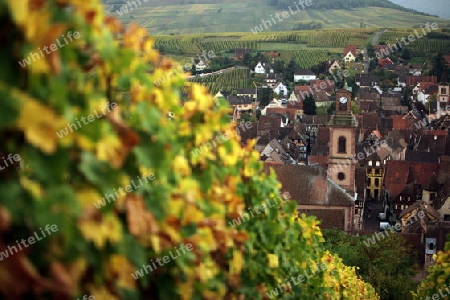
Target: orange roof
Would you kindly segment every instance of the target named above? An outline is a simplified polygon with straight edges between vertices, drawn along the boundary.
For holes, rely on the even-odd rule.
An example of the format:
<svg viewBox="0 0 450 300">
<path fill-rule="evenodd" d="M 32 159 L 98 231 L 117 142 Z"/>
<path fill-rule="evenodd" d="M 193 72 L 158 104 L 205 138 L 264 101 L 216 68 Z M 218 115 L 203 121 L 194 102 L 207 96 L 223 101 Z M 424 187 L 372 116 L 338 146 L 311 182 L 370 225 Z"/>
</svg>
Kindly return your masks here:
<svg viewBox="0 0 450 300">
<path fill-rule="evenodd" d="M 399 195 L 404 189 L 409 182 L 407 182 L 409 178 L 412 178 L 413 182 L 425 186 L 429 181 L 433 173 L 438 173 L 439 169 L 439 164 L 435 163 L 424 163 L 405 161 L 398 161 L 388 160 L 386 166 L 386 171 L 384 181 L 389 197 L 395 197 Z"/>
<path fill-rule="evenodd" d="M 343 52 L 344 56 L 347 55 L 348 52 L 351 52 L 355 57 L 357 54 L 357 47 L 353 45 L 350 45 L 345 47 Z"/>
<path fill-rule="evenodd" d="M 295 86 L 295 91 L 305 91 L 309 92 L 311 90 L 310 86 Z"/>
</svg>

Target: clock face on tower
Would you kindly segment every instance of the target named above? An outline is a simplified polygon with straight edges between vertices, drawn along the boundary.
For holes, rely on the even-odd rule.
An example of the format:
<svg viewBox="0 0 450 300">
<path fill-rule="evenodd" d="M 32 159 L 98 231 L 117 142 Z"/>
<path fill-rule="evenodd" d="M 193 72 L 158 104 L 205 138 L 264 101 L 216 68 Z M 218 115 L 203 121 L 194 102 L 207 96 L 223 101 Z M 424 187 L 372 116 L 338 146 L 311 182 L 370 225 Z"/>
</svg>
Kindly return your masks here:
<svg viewBox="0 0 450 300">
<path fill-rule="evenodd" d="M 341 101 L 339 102 L 343 104 L 347 103 L 347 98 L 345 97 L 340 97 L 339 101 Z"/>
</svg>

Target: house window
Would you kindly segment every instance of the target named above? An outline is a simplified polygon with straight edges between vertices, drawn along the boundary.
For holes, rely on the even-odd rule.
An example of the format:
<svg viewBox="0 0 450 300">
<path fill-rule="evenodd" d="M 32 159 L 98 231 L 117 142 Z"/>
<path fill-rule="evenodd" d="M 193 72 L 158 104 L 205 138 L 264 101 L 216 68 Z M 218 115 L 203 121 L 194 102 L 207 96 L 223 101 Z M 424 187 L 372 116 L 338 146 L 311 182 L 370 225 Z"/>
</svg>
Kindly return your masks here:
<svg viewBox="0 0 450 300">
<path fill-rule="evenodd" d="M 372 161 L 369 161 L 368 164 L 370 166 L 372 166 Z"/>
<path fill-rule="evenodd" d="M 379 180 L 377 177 L 375 180 L 375 187 L 379 187 Z"/>
<path fill-rule="evenodd" d="M 338 174 L 338 180 L 343 181 L 345 178 L 345 174 L 341 172 L 339 173 Z"/>
<path fill-rule="evenodd" d="M 446 94 L 446 89 L 445 88 L 441 88 L 441 94 Z"/>
<path fill-rule="evenodd" d="M 380 166 L 380 162 L 378 161 L 376 161 L 376 166 L 379 167 Z"/>
<path fill-rule="evenodd" d="M 338 140 L 338 153 L 346 153 L 346 138 L 342 136 L 340 136 Z"/>
</svg>

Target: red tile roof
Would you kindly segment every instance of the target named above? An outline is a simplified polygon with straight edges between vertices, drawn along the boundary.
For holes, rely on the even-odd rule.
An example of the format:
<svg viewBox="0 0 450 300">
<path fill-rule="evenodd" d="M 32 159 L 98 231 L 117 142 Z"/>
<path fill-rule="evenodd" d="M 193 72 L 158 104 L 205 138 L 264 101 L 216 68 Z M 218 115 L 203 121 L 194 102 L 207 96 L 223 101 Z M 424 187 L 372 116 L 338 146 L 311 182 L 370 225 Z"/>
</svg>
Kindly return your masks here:
<svg viewBox="0 0 450 300">
<path fill-rule="evenodd" d="M 406 161 L 396 161 L 388 160 L 386 166 L 386 171 L 384 181 L 385 186 L 389 196 L 391 199 L 396 197 L 404 190 L 408 183 L 408 178 L 412 180 L 414 184 L 415 183 L 420 184 L 423 186 L 427 185 L 433 173 L 439 173 L 439 164 L 435 163 L 422 163 Z"/>
<path fill-rule="evenodd" d="M 419 90 L 421 91 L 425 91 L 429 89 L 430 88 L 435 87 L 436 89 L 436 94 L 437 92 L 437 88 L 439 85 L 438 83 L 428 82 L 420 82 L 420 86 Z"/>
<path fill-rule="evenodd" d="M 345 47 L 343 52 L 344 56 L 347 55 L 348 52 L 351 52 L 356 58 L 357 52 L 357 47 L 353 45 L 350 45 Z"/>
<path fill-rule="evenodd" d="M 310 92 L 311 90 L 310 86 L 295 86 L 295 89 L 293 90 L 298 91 L 306 91 Z"/>
<path fill-rule="evenodd" d="M 272 113 L 285 115 L 286 114 L 286 110 L 288 109 L 284 108 L 279 108 L 276 107 L 272 108 L 267 108 L 266 113 L 266 115 L 268 115 Z"/>
<path fill-rule="evenodd" d="M 288 101 L 287 106 L 288 109 L 299 109 L 299 110 L 303 109 L 303 101 L 300 101 L 302 100 L 297 98 L 299 101 L 296 102 Z"/>
<path fill-rule="evenodd" d="M 407 85 L 411 86 L 415 86 L 420 82 L 428 82 L 437 83 L 437 76 L 410 76 L 408 77 L 407 78 Z"/>
<path fill-rule="evenodd" d="M 394 64 L 391 59 L 387 58 L 381 58 L 379 59 L 378 60 L 378 65 L 382 66 L 383 67 L 388 64 Z"/>
<path fill-rule="evenodd" d="M 316 166 L 288 165 L 273 164 L 269 163 L 264 163 L 264 170 L 268 175 L 273 167 L 279 181 L 282 185 L 282 191 L 288 191 L 292 200 L 296 200 L 301 205 L 314 205 L 326 207 L 327 206 L 333 206 L 350 207 L 354 205 L 353 198 L 342 189 L 327 179 L 326 169 L 322 167 Z"/>
<path fill-rule="evenodd" d="M 324 90 L 329 93 L 330 93 L 334 92 L 335 84 L 336 83 L 332 80 L 310 80 L 310 87 L 311 87 L 313 91 L 320 90 Z"/>
<path fill-rule="evenodd" d="M 287 115 L 290 120 L 294 120 L 296 116 L 297 109 L 295 108 L 287 108 L 286 111 Z"/>
</svg>

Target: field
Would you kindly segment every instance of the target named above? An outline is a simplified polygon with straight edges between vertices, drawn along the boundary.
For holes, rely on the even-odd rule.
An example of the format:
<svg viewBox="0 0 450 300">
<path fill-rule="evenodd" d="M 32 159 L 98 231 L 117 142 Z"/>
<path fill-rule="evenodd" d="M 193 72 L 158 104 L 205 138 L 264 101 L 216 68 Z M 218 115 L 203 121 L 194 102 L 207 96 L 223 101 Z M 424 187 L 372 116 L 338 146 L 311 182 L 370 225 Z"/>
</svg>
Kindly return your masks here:
<svg viewBox="0 0 450 300">
<path fill-rule="evenodd" d="M 442 30 L 436 31 L 449 37 L 445 38 L 430 38 L 426 37 L 423 32 L 421 28 L 417 28 L 413 29 L 390 29 L 386 32 L 383 33 L 380 37 L 379 42 L 383 42 L 387 44 L 394 44 L 403 38 L 407 39 L 409 35 L 415 35 L 416 31 L 419 36 L 425 36 L 418 39 L 408 45 L 409 48 L 416 50 L 423 53 L 427 53 L 448 52 L 450 49 L 450 34 L 442 32 Z M 400 44 L 403 46 L 403 43 Z"/>
<path fill-rule="evenodd" d="M 146 2 L 141 1 L 142 5 L 132 9 L 126 6 L 128 13 L 118 10 L 122 7 L 119 3 L 115 5 L 105 4 L 105 13 L 118 17 L 125 24 L 135 21 L 139 25 L 148 29 L 151 35 L 170 34 L 210 33 L 225 32 L 245 32 L 252 34 L 251 30 L 260 25 L 263 20 L 268 20 L 277 13 L 281 13 L 283 11 L 267 5 L 267 1 L 256 0 L 236 1 L 223 1 L 219 4 L 213 4 L 205 1 L 201 4 L 188 4 L 188 1 L 163 1 L 150 0 Z M 324 28 L 360 28 L 361 24 L 369 28 L 399 27 L 404 28 L 423 25 L 427 22 L 437 22 L 444 27 L 449 25 L 450 21 L 430 16 L 419 15 L 393 9 L 374 7 L 365 7 L 367 8 L 320 10 L 306 8 L 299 11 L 280 22 L 276 20 L 267 28 L 263 28 L 265 32 L 271 32 L 292 30 L 300 21 L 315 20 L 320 20 L 324 22 Z M 128 1 L 123 1 L 124 5 Z"/>
<path fill-rule="evenodd" d="M 225 72 L 222 74 L 200 77 L 196 77 L 189 80 L 190 81 L 199 83 L 207 87 L 210 93 L 214 95 L 221 90 L 235 93 L 237 89 L 244 88 L 249 88 L 253 87 L 250 77 L 249 69 L 240 68 Z"/>
<path fill-rule="evenodd" d="M 375 32 L 375 29 L 326 29 L 324 30 L 302 31 L 295 31 L 272 33 L 263 33 L 256 35 L 244 33 L 202 34 L 194 34 L 178 36 L 164 35 L 155 37 L 155 47 L 168 56 L 183 64 L 204 51 L 208 52 L 212 50 L 217 56 L 222 55 L 226 56 L 229 52 L 233 52 L 237 48 L 246 48 L 261 52 L 276 51 L 280 52 L 280 56 L 287 64 L 292 57 L 301 67 L 308 68 L 325 60 L 334 59 L 339 58 L 343 48 L 347 45 L 352 44 L 362 48 L 368 43 Z"/>
<path fill-rule="evenodd" d="M 361 49 L 370 42 L 377 30 L 371 29 L 324 29 L 322 30 L 277 32 L 261 33 L 257 35 L 245 33 L 192 34 L 179 36 L 163 35 L 155 37 L 155 47 L 166 55 L 183 64 L 196 57 L 204 51 L 208 52 L 212 50 L 216 56 L 233 56 L 235 48 L 246 48 L 262 52 L 276 51 L 280 53 L 280 58 L 287 63 L 293 58 L 302 68 L 309 68 L 325 60 L 341 58 L 343 48 L 347 45 L 356 45 Z M 450 35 L 449 38 L 430 38 L 426 36 L 415 41 L 407 47 L 425 53 L 436 53 L 440 51 L 446 52 L 450 47 Z M 383 31 L 378 42 L 393 43 L 412 34 L 417 30 L 421 33 L 421 29 L 407 29 L 400 28 Z M 449 34 L 442 30 L 435 31 L 442 35 Z"/>
</svg>

